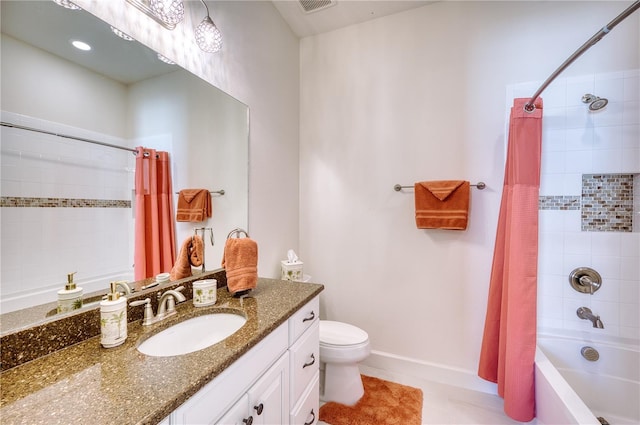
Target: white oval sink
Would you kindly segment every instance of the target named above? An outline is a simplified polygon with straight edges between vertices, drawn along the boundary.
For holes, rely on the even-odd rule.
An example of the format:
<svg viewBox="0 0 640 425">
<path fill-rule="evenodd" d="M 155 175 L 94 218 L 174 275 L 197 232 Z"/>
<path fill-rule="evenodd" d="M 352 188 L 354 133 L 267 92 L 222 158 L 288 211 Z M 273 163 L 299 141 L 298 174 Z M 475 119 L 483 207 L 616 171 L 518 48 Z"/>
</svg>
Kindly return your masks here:
<svg viewBox="0 0 640 425">
<path fill-rule="evenodd" d="M 140 344 L 137 349 L 144 354 L 151 356 L 167 357 L 186 354 L 203 349 L 223 340 L 238 331 L 246 322 L 246 318 L 237 314 L 223 313 L 214 313 L 200 316 L 178 323 L 154 335 Z"/>
</svg>

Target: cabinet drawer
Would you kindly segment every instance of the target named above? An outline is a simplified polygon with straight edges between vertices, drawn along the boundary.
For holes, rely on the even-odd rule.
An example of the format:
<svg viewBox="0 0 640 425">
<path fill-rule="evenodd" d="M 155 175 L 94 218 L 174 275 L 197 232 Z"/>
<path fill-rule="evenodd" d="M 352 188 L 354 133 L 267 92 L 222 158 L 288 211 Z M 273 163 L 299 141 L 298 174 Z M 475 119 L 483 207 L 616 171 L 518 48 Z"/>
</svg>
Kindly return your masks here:
<svg viewBox="0 0 640 425">
<path fill-rule="evenodd" d="M 290 374 L 291 402 L 295 404 L 314 376 L 319 369 L 319 322 L 317 319 L 312 326 L 303 335 L 290 349 Z"/>
<path fill-rule="evenodd" d="M 289 345 L 292 345 L 304 332 L 307 329 L 319 319 L 319 297 L 317 296 L 304 306 L 292 316 L 288 319 L 289 327 Z"/>
<path fill-rule="evenodd" d="M 291 419 L 291 425 L 314 425 L 318 423 L 319 407 L 319 371 L 317 371 L 303 395 L 291 412 L 290 421 Z"/>
</svg>

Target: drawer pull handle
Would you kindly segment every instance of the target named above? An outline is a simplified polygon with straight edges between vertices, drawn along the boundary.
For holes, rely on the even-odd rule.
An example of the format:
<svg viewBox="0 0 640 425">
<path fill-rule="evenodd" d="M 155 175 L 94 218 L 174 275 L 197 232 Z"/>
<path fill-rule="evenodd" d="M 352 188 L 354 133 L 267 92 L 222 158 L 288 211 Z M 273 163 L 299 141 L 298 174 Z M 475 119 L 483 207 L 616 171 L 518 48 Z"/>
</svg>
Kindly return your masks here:
<svg viewBox="0 0 640 425">
<path fill-rule="evenodd" d="M 243 419 L 243 423 L 245 423 L 247 425 L 252 425 L 253 421 L 253 416 L 249 416 L 249 418 Z"/>
<path fill-rule="evenodd" d="M 315 316 L 314 310 L 313 312 L 312 310 L 310 316 L 303 319 L 302 322 L 305 323 L 303 322 L 314 320 Z"/>
<path fill-rule="evenodd" d="M 305 424 L 303 425 L 312 425 L 315 421 L 316 417 L 314 412 L 313 409 L 312 409 L 310 413 L 312 416 L 312 417 L 311 421 L 303 423 Z"/>
<path fill-rule="evenodd" d="M 254 406 L 254 408 L 256 411 L 258 416 L 262 414 L 264 406 L 263 403 L 258 404 L 260 405 Z"/>
<path fill-rule="evenodd" d="M 315 357 L 313 353 L 311 355 L 311 362 L 305 363 L 302 368 L 304 369 L 305 368 L 314 364 L 315 362 Z"/>
</svg>

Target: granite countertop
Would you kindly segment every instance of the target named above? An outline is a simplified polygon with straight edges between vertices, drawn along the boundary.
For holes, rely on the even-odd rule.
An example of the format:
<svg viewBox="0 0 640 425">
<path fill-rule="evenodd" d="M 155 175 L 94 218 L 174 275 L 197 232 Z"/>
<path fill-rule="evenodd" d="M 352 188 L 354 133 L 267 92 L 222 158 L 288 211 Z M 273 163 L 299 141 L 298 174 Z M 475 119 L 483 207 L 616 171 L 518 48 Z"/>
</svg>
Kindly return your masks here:
<svg viewBox="0 0 640 425">
<path fill-rule="evenodd" d="M 195 308 L 190 300 L 177 305 L 178 314 L 154 325 L 143 327 L 139 321 L 129 323 L 127 341 L 121 346 L 109 349 L 102 348 L 98 336 L 5 371 L 0 374 L 1 401 L 0 416 L 3 424 L 68 424 L 72 423 L 111 424 L 139 424 L 158 423 L 286 320 L 294 313 L 323 290 L 323 285 L 260 278 L 257 287 L 246 299 L 232 298 L 225 288 L 218 289 L 218 300 L 214 306 Z M 149 357 L 136 350 L 138 343 L 173 324 L 198 315 L 224 311 L 240 313 L 247 318 L 247 322 L 239 331 L 219 343 L 197 352 L 171 357 Z"/>
</svg>

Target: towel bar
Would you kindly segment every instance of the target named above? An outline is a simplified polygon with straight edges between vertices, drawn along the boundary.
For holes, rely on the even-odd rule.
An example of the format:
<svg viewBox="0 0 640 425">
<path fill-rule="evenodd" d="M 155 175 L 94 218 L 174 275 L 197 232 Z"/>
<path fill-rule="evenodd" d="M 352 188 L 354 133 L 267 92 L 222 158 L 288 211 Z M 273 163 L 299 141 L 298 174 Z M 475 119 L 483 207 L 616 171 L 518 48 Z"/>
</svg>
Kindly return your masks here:
<svg viewBox="0 0 640 425">
<path fill-rule="evenodd" d="M 225 190 L 223 189 L 216 191 L 210 191 L 211 194 L 214 194 L 225 195 Z M 175 192 L 175 194 L 179 194 L 179 192 Z"/>
<path fill-rule="evenodd" d="M 469 185 L 475 187 L 479 190 L 483 190 L 486 188 L 486 184 L 483 182 L 479 182 L 476 184 L 471 184 Z M 404 186 L 399 184 L 395 184 L 393 188 L 395 191 L 399 191 L 404 188 L 414 188 L 414 186 L 413 185 L 409 186 Z"/>
<path fill-rule="evenodd" d="M 249 237 L 248 233 L 244 230 L 240 228 L 237 228 L 233 230 L 228 234 L 227 239 L 231 238 L 233 236 L 239 238 L 241 233 L 245 233 L 244 234 L 247 238 Z"/>
</svg>

